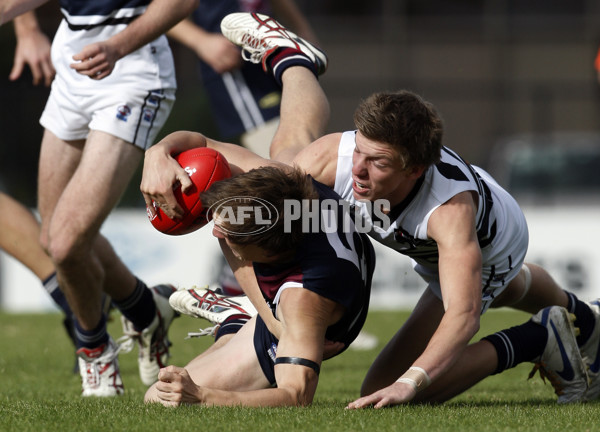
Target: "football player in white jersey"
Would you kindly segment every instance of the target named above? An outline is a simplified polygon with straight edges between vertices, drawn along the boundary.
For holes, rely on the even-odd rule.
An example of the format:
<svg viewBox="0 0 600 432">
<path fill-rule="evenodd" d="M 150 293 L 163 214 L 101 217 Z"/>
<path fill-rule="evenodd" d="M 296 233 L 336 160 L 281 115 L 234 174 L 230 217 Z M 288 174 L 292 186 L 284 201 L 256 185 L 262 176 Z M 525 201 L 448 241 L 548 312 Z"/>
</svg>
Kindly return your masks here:
<svg viewBox="0 0 600 432">
<path fill-rule="evenodd" d="M 75 332 L 84 396 L 112 396 L 124 393 L 117 358 L 119 351 L 132 344 L 118 346 L 108 334 L 102 306 L 103 293 L 109 294 L 115 306 L 122 311 L 127 338 L 140 342 L 140 377 L 148 385 L 153 383 L 168 356 L 167 330 L 174 315 L 166 300 L 173 287 L 163 285 L 150 289 L 128 270 L 98 229 L 116 204 L 148 148 L 167 119 L 173 103 L 176 85 L 172 55 L 163 33 L 194 10 L 198 0 L 80 1 L 59 0 L 63 18 L 52 44 L 52 62 L 56 72 L 48 100 L 40 121 L 45 130 L 41 148 L 38 181 L 38 204 L 42 221 L 41 242 L 56 267 L 59 282 L 76 317 Z M 44 0 L 11 0 L 0 5 L 0 24 L 44 3 Z"/>
<path fill-rule="evenodd" d="M 600 331 L 600 307 L 595 303 L 585 303 L 561 289 L 543 268 L 524 262 L 528 241 L 526 222 L 516 202 L 484 171 L 468 164 L 455 153 L 442 145 L 443 126 L 441 119 L 432 105 L 413 93 L 401 92 L 374 94 L 361 104 L 355 114 L 356 131 L 326 135 L 311 143 L 307 141 L 292 161 L 355 205 L 375 239 L 412 258 L 417 271 L 429 284 L 411 315 L 375 360 L 364 381 L 361 391 L 363 397 L 349 404 L 352 409 L 373 405 L 377 408 L 413 401 L 443 401 L 468 388 L 485 377 L 525 361 L 535 362 L 543 374 L 550 377 L 562 403 L 596 398 L 600 392 L 598 375 Z M 222 29 L 226 37 L 243 48 L 246 58 L 270 65 L 278 47 L 292 46 L 286 31 L 277 25 L 267 26 L 268 17 L 235 14 L 223 20 Z M 293 137 L 296 141 L 280 160 L 289 162 L 288 157 L 301 147 L 297 137 L 319 135 L 321 124 L 302 121 L 320 107 L 307 93 L 291 91 L 294 80 L 290 71 L 282 74 L 284 93 L 297 103 L 296 109 L 282 116 L 277 142 Z M 488 337 L 475 344 L 467 345 L 479 328 L 480 317 L 488 308 L 510 306 L 536 315 L 525 324 Z M 181 211 L 172 194 L 171 185 L 178 180 L 184 186 L 189 183 L 168 152 L 161 149 L 162 155 L 152 160 L 161 166 L 164 183 L 146 190 L 146 200 L 154 199 L 173 217 Z M 369 211 L 377 201 L 386 204 L 376 219 Z M 216 143 L 215 147 L 229 157 L 229 151 L 241 151 Z M 577 338 L 569 314 L 574 314 L 581 333 Z M 191 143 L 195 139 L 182 138 L 179 143 Z M 241 284 L 247 293 L 255 288 Z M 247 156 L 246 163 L 251 165 L 253 157 Z M 270 162 L 256 159 L 258 165 Z M 306 83 L 317 83 L 313 76 Z"/>
</svg>

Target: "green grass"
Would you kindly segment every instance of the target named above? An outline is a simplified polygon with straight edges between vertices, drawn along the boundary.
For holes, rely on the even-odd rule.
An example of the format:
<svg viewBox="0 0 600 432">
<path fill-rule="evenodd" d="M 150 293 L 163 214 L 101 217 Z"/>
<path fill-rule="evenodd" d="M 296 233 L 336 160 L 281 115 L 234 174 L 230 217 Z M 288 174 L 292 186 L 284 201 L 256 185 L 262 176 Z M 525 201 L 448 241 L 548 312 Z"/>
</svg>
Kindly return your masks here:
<svg viewBox="0 0 600 432">
<path fill-rule="evenodd" d="M 356 398 L 365 372 L 384 342 L 388 340 L 407 316 L 405 312 L 371 312 L 365 328 L 380 337 L 380 347 L 371 351 L 348 351 L 342 355 L 324 363 L 315 402 L 308 408 L 272 408 L 268 409 L 185 407 L 171 409 L 155 405 L 144 405 L 142 401 L 145 390 L 137 375 L 136 354 L 120 355 L 121 370 L 126 390 L 124 397 L 108 399 L 84 399 L 79 396 L 79 376 L 71 373 L 74 360 L 72 347 L 63 330 L 59 314 L 25 315 L 0 313 L 0 431 L 210 431 L 360 431 L 364 430 L 451 431 L 587 431 L 600 430 L 600 404 L 595 403 L 558 406 L 551 386 L 538 379 L 527 380 L 530 364 L 521 365 L 498 376 L 490 377 L 460 396 L 440 406 L 403 406 L 381 410 L 348 411 L 343 408 L 347 402 Z M 183 340 L 188 331 L 194 331 L 206 322 L 183 317 L 174 322 L 171 331 L 173 364 L 183 365 L 211 342 L 209 338 Z M 527 315 L 506 311 L 486 313 L 482 321 L 480 336 L 525 321 Z M 117 318 L 109 326 L 112 334 L 118 337 L 121 333 Z"/>
</svg>

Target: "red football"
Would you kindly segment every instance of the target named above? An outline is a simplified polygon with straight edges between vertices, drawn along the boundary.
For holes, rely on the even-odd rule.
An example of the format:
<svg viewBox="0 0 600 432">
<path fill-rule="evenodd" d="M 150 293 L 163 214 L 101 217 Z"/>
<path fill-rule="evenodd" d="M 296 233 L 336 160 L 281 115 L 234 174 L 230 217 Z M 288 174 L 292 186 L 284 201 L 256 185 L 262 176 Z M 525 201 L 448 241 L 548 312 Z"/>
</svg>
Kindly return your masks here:
<svg viewBox="0 0 600 432">
<path fill-rule="evenodd" d="M 215 150 L 205 147 L 201 147 L 185 151 L 174 157 L 177 161 L 188 174 L 193 184 L 186 193 L 182 193 L 180 186 L 174 188 L 175 197 L 185 212 L 182 219 L 176 221 L 167 217 L 159 207 L 155 206 L 156 216 L 152 217 L 148 211 L 148 216 L 153 226 L 163 233 L 171 235 L 183 235 L 199 229 L 207 223 L 206 212 L 202 205 L 200 198 L 200 193 L 208 189 L 214 182 L 231 177 L 230 167 L 224 156 Z"/>
</svg>

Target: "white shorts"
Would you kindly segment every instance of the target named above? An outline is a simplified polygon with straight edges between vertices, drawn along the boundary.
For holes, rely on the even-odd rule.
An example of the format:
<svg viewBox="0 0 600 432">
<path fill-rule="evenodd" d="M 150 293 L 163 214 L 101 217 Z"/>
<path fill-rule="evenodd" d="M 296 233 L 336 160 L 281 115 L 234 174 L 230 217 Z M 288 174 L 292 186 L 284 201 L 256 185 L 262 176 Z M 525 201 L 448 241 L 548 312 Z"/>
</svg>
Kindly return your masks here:
<svg viewBox="0 0 600 432">
<path fill-rule="evenodd" d="M 52 61 L 57 71 L 46 106 L 40 120 L 41 125 L 63 140 L 82 140 L 86 138 L 90 130 L 102 131 L 134 144 L 145 150 L 153 144 L 158 133 L 165 123 L 174 103 L 176 86 L 172 56 L 166 40 L 162 37 L 119 60 L 111 75 L 101 80 L 93 80 L 74 71 L 68 66 L 73 63 L 72 56 L 88 44 L 106 39 L 123 28 L 116 27 L 107 27 L 88 32 L 72 32 L 63 20 L 57 32 L 52 45 Z"/>
<path fill-rule="evenodd" d="M 145 150 L 153 144 L 158 133 L 165 123 L 172 108 L 175 98 L 175 89 L 159 90 L 146 90 L 132 89 L 122 90 L 101 95 L 77 96 L 70 94 L 63 88 L 62 81 L 55 79 L 47 103 L 40 120 L 41 125 L 59 138 L 66 141 L 86 139 L 90 129 L 105 132 L 137 146 Z"/>
</svg>

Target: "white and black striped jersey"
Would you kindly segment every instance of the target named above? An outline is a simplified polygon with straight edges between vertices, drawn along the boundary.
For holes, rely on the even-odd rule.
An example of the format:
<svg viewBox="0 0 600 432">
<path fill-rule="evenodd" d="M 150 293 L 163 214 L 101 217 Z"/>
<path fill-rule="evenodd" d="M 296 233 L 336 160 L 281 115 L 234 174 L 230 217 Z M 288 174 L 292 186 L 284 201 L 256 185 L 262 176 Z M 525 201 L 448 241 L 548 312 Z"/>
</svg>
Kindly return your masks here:
<svg viewBox="0 0 600 432">
<path fill-rule="evenodd" d="M 464 161 L 458 154 L 446 147 L 442 148 L 440 162 L 428 168 L 405 200 L 393 208 L 388 216 L 391 222 L 388 227 L 374 219 L 368 206 L 354 199 L 352 187 L 352 156 L 355 146 L 356 131 L 350 131 L 343 134 L 339 144 L 337 169 L 334 190 L 346 200 L 354 204 L 369 228 L 369 235 L 381 243 L 413 259 L 419 267 L 427 269 L 431 273 L 436 273 L 439 256 L 436 242 L 427 236 L 427 224 L 432 213 L 440 206 L 459 193 L 466 191 L 476 192 L 477 198 L 476 232 L 482 252 L 484 272 L 484 287 L 503 285 L 512 278 L 520 265 L 527 249 L 528 237 L 526 222 L 520 209 L 514 199 L 505 191 L 483 170 Z"/>
<path fill-rule="evenodd" d="M 109 87 L 113 90 L 114 86 L 143 87 L 149 90 L 159 89 L 176 88 L 176 83 L 173 58 L 166 36 L 162 35 L 135 51 L 118 60 L 112 73 L 104 79 L 92 82 L 88 77 L 77 73 L 69 66 L 74 63 L 73 56 L 81 52 L 84 47 L 93 43 L 105 41 L 123 30 L 134 20 L 145 12 L 151 0 L 59 0 L 63 18 L 54 38 L 52 46 L 52 60 L 57 73 L 57 78 L 65 81 L 68 88 L 78 93 L 97 92 L 99 87 Z"/>
<path fill-rule="evenodd" d="M 134 19 L 141 15 L 146 9 L 151 0 L 60 0 L 61 11 L 68 25 L 71 30 L 90 30 L 96 27 L 112 25 L 128 24 Z"/>
</svg>

